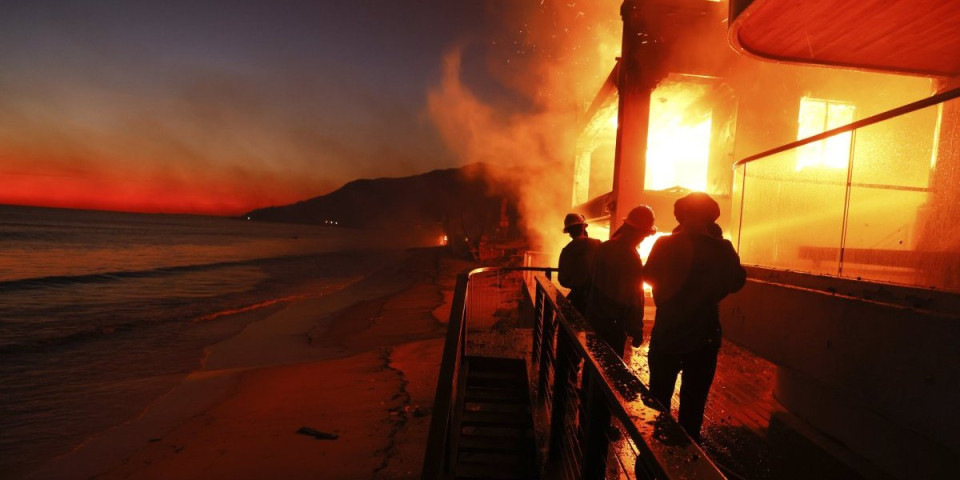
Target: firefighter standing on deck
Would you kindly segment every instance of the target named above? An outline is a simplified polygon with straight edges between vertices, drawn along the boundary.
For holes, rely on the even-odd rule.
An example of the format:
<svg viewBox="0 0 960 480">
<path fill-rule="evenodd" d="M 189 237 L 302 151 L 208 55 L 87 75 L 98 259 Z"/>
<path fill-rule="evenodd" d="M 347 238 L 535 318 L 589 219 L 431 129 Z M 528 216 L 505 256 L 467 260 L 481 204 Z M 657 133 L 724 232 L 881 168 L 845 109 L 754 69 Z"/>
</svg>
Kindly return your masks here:
<svg viewBox="0 0 960 480">
<path fill-rule="evenodd" d="M 588 297 L 592 283 L 592 270 L 597 250 L 601 244 L 600 240 L 589 237 L 586 229 L 588 225 L 582 215 L 571 213 L 565 216 L 563 232 L 570 234 L 571 240 L 561 251 L 558 266 L 558 280 L 561 285 L 570 289 L 567 299 L 581 314 L 585 314 Z"/>
<path fill-rule="evenodd" d="M 645 204 L 630 211 L 623 224 L 612 236 L 609 240 L 600 246 L 594 268 L 593 286 L 588 302 L 587 317 L 599 335 L 620 355 L 624 355 L 626 339 L 628 335 L 633 337 L 633 346 L 639 346 L 642 340 L 644 294 L 643 289 L 642 262 L 637 248 L 643 239 L 655 233 L 653 210 Z"/>
<path fill-rule="evenodd" d="M 645 281 L 651 285 L 657 309 L 649 347 L 650 393 L 669 412 L 677 375 L 682 372 L 678 421 L 690 436 L 699 443 L 701 426 L 708 393 L 715 373 L 721 337 L 718 308 L 720 300 L 743 287 L 746 274 L 731 243 L 710 232 L 711 226 L 719 216 L 719 204 L 706 194 L 697 192 L 688 195 L 675 202 L 674 213 L 680 225 L 673 235 L 660 238 L 652 248 L 644 272 Z"/>
</svg>

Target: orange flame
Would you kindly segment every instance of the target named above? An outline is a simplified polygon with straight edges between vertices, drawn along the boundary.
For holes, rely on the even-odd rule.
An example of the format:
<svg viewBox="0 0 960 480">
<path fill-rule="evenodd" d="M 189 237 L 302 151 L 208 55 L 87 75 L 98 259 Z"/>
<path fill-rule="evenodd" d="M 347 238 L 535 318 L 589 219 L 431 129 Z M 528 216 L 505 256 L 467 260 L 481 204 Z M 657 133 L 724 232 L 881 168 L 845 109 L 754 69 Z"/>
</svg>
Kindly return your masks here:
<svg viewBox="0 0 960 480">
<path fill-rule="evenodd" d="M 705 191 L 707 187 L 707 175 L 710 147 L 710 138 L 712 123 L 712 111 L 701 104 L 709 88 L 705 84 L 677 81 L 665 81 L 652 92 L 651 99 L 645 186 L 646 190 L 662 190 L 677 186 L 696 191 Z"/>
</svg>

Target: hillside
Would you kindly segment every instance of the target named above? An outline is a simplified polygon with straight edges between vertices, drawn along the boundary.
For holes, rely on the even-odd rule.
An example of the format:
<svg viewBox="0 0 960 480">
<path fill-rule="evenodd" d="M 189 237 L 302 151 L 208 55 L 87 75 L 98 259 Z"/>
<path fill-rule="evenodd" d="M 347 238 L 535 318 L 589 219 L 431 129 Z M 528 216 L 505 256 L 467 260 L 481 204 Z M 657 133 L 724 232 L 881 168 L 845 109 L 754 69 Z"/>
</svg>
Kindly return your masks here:
<svg viewBox="0 0 960 480">
<path fill-rule="evenodd" d="M 468 238 L 471 243 L 478 243 L 482 237 L 498 236 L 507 237 L 516 235 L 517 211 L 515 194 L 489 181 L 494 167 L 484 164 L 472 164 L 461 168 L 437 170 L 409 177 L 355 180 L 328 194 L 289 205 L 258 209 L 244 215 L 252 220 L 318 224 L 331 224 L 335 221 L 338 226 L 369 229 L 388 229 L 401 233 L 434 238 L 444 234 L 451 238 Z"/>
</svg>

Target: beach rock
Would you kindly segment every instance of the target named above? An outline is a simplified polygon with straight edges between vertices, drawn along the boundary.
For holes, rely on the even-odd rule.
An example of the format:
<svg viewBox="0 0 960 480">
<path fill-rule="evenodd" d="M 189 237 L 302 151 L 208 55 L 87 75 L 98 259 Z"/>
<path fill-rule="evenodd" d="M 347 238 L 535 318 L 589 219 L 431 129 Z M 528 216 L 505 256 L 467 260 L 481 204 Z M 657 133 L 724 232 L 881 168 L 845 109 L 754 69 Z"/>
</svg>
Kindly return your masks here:
<svg viewBox="0 0 960 480">
<path fill-rule="evenodd" d="M 310 427 L 303 426 L 298 429 L 296 433 L 304 435 L 311 436 L 317 439 L 326 440 L 335 440 L 339 438 L 339 435 L 333 433 L 325 432 L 314 429 Z"/>
<path fill-rule="evenodd" d="M 430 413 L 428 409 L 420 406 L 418 406 L 412 411 L 412 415 L 417 418 L 421 418 L 426 416 Z"/>
</svg>

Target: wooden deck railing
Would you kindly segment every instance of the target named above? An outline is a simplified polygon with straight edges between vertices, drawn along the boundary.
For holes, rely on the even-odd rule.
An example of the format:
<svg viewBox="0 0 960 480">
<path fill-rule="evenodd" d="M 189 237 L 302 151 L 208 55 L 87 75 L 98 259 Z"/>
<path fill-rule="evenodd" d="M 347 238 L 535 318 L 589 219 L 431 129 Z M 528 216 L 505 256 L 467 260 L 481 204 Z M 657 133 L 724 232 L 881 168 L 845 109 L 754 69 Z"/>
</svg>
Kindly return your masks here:
<svg viewBox="0 0 960 480">
<path fill-rule="evenodd" d="M 541 478 L 574 480 L 604 478 L 607 472 L 619 471 L 617 478 L 658 479 L 721 479 L 723 475 L 673 419 L 648 400 L 647 389 L 633 374 L 618 355 L 596 334 L 586 321 L 566 300 L 546 276 L 536 275 L 533 303 L 534 319 L 532 353 L 528 361 L 534 398 L 533 414 L 538 436 Z M 459 275 L 438 384 L 422 478 L 431 480 L 453 478 L 456 450 L 452 443 L 456 400 L 460 371 L 466 348 L 467 306 L 470 276 L 492 269 L 479 269 Z M 553 270 L 540 268 L 539 273 Z"/>
</svg>

